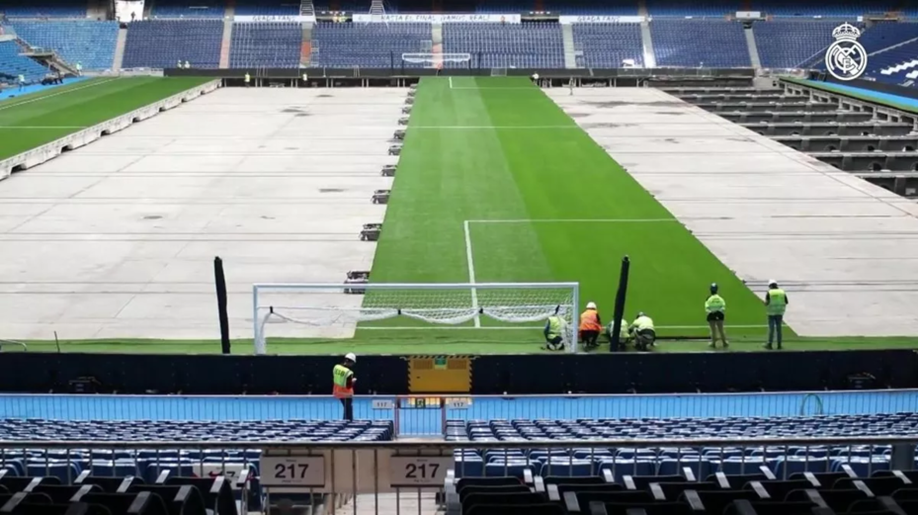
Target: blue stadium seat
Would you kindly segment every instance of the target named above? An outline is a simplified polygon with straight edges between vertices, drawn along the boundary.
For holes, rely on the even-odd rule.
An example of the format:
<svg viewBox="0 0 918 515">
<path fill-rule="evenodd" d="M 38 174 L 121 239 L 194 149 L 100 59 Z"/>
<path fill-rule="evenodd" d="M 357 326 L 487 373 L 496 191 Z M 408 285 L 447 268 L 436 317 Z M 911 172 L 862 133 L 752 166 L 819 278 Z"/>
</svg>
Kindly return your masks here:
<svg viewBox="0 0 918 515">
<path fill-rule="evenodd" d="M 156 0 L 153 4 L 151 15 L 155 18 L 184 18 L 188 19 L 209 18 L 223 18 L 225 14 L 225 4 L 223 0 Z"/>
<path fill-rule="evenodd" d="M 653 17 L 684 17 L 688 16 L 722 18 L 728 14 L 734 14 L 738 11 L 744 10 L 742 0 L 705 0 L 701 1 L 683 0 L 647 0 L 647 7 L 649 14 Z"/>
<path fill-rule="evenodd" d="M 16 42 L 12 41 L 0 42 L 0 81 L 5 80 L 15 84 L 17 76 L 22 74 L 29 83 L 41 80 L 47 73 L 47 69 L 33 60 L 27 57 L 20 56 L 21 50 Z"/>
<path fill-rule="evenodd" d="M 643 66 L 643 48 L 640 24 L 633 23 L 611 24 L 576 24 L 572 25 L 575 46 L 576 50 L 584 52 L 582 66 L 597 68 L 620 68 L 624 59 L 633 59 L 638 66 Z"/>
<path fill-rule="evenodd" d="M 0 13 L 4 13 L 7 17 L 11 18 L 85 18 L 87 14 L 86 4 L 69 0 L 43 0 L 39 1 L 27 0 L 0 0 Z"/>
<path fill-rule="evenodd" d="M 836 18 L 852 18 L 870 12 L 883 12 L 896 10 L 900 2 L 887 0 L 883 1 L 837 1 L 821 3 L 817 2 L 797 2 L 786 0 L 752 0 L 751 10 L 764 12 L 769 15 L 781 17 L 811 17 L 818 16 Z"/>
<path fill-rule="evenodd" d="M 299 15 L 299 2 L 294 2 L 290 0 L 236 0 L 235 5 L 235 12 L 237 15 L 254 16 L 294 16 Z"/>
<path fill-rule="evenodd" d="M 398 68 L 402 66 L 401 56 L 405 53 L 429 52 L 429 47 L 432 37 L 432 30 L 430 24 L 420 23 L 364 24 L 342 23 L 317 23 L 313 29 L 312 56 L 310 63 L 312 67 L 339 67 Z M 426 44 L 428 50 L 423 50 Z M 406 67 L 413 66 L 406 63 Z"/>
<path fill-rule="evenodd" d="M 19 37 L 34 47 L 53 49 L 66 61 L 72 64 L 80 63 L 84 70 L 106 70 L 112 67 L 118 31 L 118 23 L 113 21 L 97 21 L 82 20 L 78 21 L 19 21 L 13 25 Z"/>
<path fill-rule="evenodd" d="M 302 26 L 297 23 L 259 22 L 261 23 L 236 23 L 233 28 L 231 44 L 230 61 L 231 67 L 246 68 L 264 66 L 271 68 L 296 68 L 300 66 L 302 39 Z"/>
<path fill-rule="evenodd" d="M 742 24 L 732 21 L 655 19 L 650 25 L 657 66 L 726 68 L 751 66 L 748 49 Z"/>
<path fill-rule="evenodd" d="M 223 27 L 223 23 L 215 20 L 190 20 L 186 21 L 172 20 L 137 21 L 130 25 L 125 48 L 123 68 L 132 68 L 144 67 L 153 68 L 174 68 L 179 60 L 187 61 L 195 68 L 217 68 L 219 64 Z"/>
<path fill-rule="evenodd" d="M 564 53 L 561 27 L 556 23 L 501 24 L 481 23 L 444 23 L 443 28 L 443 47 L 445 53 L 468 53 L 472 55 L 472 66 L 486 68 L 500 67 L 509 68 L 564 68 Z M 456 62 L 446 66 L 461 67 L 467 66 Z"/>
<path fill-rule="evenodd" d="M 818 61 L 823 58 L 826 48 L 833 42 L 832 31 L 838 24 L 837 22 L 817 21 L 766 21 L 753 24 L 753 30 L 762 66 L 766 68 L 796 68 L 810 62 L 814 59 Z"/>
</svg>

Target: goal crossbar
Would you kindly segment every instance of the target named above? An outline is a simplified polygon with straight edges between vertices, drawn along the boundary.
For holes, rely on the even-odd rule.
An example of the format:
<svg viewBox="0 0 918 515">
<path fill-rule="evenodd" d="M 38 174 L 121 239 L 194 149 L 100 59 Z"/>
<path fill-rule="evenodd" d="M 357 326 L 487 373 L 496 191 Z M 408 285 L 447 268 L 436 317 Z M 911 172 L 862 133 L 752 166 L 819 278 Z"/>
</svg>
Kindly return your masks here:
<svg viewBox="0 0 918 515">
<path fill-rule="evenodd" d="M 286 322 L 308 326 L 326 337 L 345 338 L 353 335 L 357 323 L 377 321 L 399 317 L 430 325 L 464 325 L 469 329 L 488 329 L 496 326 L 481 323 L 484 318 L 506 324 L 541 322 L 553 314 L 560 316 L 565 324 L 564 337 L 568 350 L 576 351 L 576 320 L 579 297 L 579 282 L 527 283 L 356 283 L 262 283 L 253 285 L 253 316 L 255 349 L 258 354 L 266 353 L 265 325 L 270 322 Z"/>
</svg>

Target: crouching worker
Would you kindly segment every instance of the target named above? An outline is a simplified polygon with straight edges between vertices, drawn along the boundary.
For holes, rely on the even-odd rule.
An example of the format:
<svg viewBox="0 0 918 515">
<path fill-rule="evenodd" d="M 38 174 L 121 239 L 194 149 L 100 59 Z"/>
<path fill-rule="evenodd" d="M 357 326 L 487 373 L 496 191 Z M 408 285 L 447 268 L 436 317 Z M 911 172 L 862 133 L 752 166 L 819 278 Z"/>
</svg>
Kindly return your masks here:
<svg viewBox="0 0 918 515">
<path fill-rule="evenodd" d="M 627 344 L 631 342 L 631 335 L 629 332 L 628 322 L 622 320 L 620 325 L 618 350 L 626 350 Z M 611 345 L 613 340 L 614 322 L 613 320 L 607 327 L 605 333 Z"/>
<path fill-rule="evenodd" d="M 579 334 L 580 340 L 584 343 L 585 349 L 590 350 L 598 347 L 598 338 L 602 330 L 602 325 L 596 304 L 593 302 L 588 302 L 585 310 L 580 316 Z"/>
<path fill-rule="evenodd" d="M 632 323 L 629 328 L 629 332 L 634 339 L 635 348 L 639 351 L 647 351 L 649 347 L 655 345 L 655 341 L 656 337 L 653 320 L 643 312 L 639 312 L 636 319 Z"/>
<path fill-rule="evenodd" d="M 563 350 L 564 348 L 564 330 L 565 322 L 558 314 L 558 309 L 556 309 L 554 314 L 549 316 L 543 332 L 546 342 L 546 349 L 554 351 Z"/>
</svg>

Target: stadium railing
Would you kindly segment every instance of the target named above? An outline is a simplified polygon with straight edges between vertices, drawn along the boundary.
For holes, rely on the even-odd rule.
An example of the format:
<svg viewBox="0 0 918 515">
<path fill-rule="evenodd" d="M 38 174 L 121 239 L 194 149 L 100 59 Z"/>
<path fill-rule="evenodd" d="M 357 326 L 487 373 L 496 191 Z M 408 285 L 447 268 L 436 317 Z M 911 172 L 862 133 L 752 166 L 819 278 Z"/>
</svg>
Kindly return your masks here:
<svg viewBox="0 0 918 515">
<path fill-rule="evenodd" d="M 397 395 L 357 396 L 354 400 L 354 418 L 365 420 L 393 420 L 396 436 L 432 436 L 446 434 L 447 421 L 537 419 L 662 418 L 783 417 L 835 415 L 866 415 L 913 412 L 918 404 L 918 389 L 892 390 L 821 391 L 807 392 L 672 394 L 479 396 L 473 395 Z M 0 394 L 0 419 L 101 420 L 201 420 L 224 421 L 267 420 L 333 420 L 342 418 L 342 408 L 338 399 L 325 395 L 295 396 L 217 396 L 66 394 Z"/>
</svg>

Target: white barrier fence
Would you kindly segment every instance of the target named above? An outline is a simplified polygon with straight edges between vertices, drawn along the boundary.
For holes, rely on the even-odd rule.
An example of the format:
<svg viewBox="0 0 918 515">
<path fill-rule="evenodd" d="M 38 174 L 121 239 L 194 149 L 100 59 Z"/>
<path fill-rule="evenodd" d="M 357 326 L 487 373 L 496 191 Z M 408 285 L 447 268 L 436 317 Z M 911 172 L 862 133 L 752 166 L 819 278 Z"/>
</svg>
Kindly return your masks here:
<svg viewBox="0 0 918 515">
<path fill-rule="evenodd" d="M 124 129 L 133 124 L 152 117 L 159 113 L 173 108 L 219 88 L 222 83 L 218 80 L 213 80 L 130 112 L 73 133 L 51 142 L 14 156 L 0 161 L 0 180 L 6 179 L 15 171 L 24 170 L 39 165 L 56 157 L 66 150 L 73 150 L 88 144 L 102 137 Z"/>
</svg>

